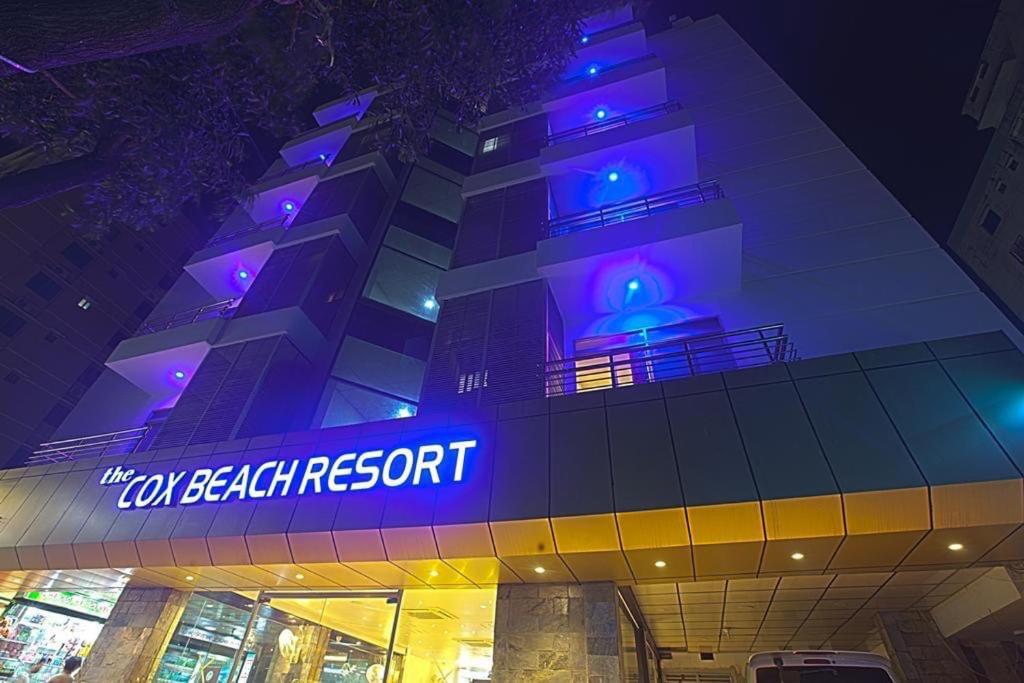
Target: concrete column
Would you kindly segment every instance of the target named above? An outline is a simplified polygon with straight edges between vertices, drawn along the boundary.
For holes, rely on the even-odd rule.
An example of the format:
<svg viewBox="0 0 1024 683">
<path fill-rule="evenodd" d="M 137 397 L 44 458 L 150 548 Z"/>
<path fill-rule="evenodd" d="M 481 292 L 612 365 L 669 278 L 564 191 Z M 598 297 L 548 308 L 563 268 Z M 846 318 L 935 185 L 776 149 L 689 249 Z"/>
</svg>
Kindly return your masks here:
<svg viewBox="0 0 1024 683">
<path fill-rule="evenodd" d="M 179 620 L 190 594 L 166 588 L 125 588 L 76 679 L 80 683 L 141 683 L 150 679 Z"/>
<path fill-rule="evenodd" d="M 531 683 L 535 681 L 549 683 L 612 683 L 622 680 L 619 657 L 619 630 L 617 620 L 617 593 L 613 582 L 581 584 L 528 584 L 502 585 L 498 587 L 495 620 L 492 680 L 496 683 Z"/>
<path fill-rule="evenodd" d="M 901 683 L 973 683 L 977 680 L 960 657 L 954 654 L 954 646 L 946 642 L 929 612 L 910 610 L 901 612 L 880 612 L 876 618 L 887 654 Z"/>
</svg>

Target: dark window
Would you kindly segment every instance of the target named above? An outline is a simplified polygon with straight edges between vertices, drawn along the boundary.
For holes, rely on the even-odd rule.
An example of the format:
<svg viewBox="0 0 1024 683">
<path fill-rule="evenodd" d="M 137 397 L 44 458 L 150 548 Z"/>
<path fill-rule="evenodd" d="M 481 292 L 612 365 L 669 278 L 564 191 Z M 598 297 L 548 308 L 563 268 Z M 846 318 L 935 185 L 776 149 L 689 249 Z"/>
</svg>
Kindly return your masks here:
<svg viewBox="0 0 1024 683">
<path fill-rule="evenodd" d="M 43 422 L 51 426 L 57 427 L 62 423 L 69 413 L 71 409 L 60 403 L 56 403 L 43 419 Z"/>
<path fill-rule="evenodd" d="M 8 337 L 13 337 L 26 323 L 25 319 L 15 313 L 6 307 L 0 306 L 0 333 Z"/>
<path fill-rule="evenodd" d="M 150 315 L 154 309 L 154 304 L 147 300 L 142 300 L 133 311 L 133 316 L 140 319 L 144 319 Z"/>
<path fill-rule="evenodd" d="M 9 371 L 4 378 L 4 381 L 10 384 L 17 384 L 21 378 L 19 374 L 15 371 Z"/>
<path fill-rule="evenodd" d="M 432 322 L 366 299 L 361 299 L 355 308 L 350 319 L 346 333 L 382 347 L 422 360 L 427 360 L 434 327 Z"/>
<path fill-rule="evenodd" d="M 982 227 L 990 234 L 995 234 L 1001 222 L 1001 216 L 989 208 L 986 212 L 981 222 Z"/>
<path fill-rule="evenodd" d="M 1005 194 L 1007 187 L 1006 183 L 1000 182 L 997 187 L 997 191 L 1001 194 Z"/>
<path fill-rule="evenodd" d="M 429 147 L 427 157 L 463 175 L 467 175 L 472 171 L 473 157 L 467 155 L 462 152 L 436 140 L 432 140 Z"/>
<path fill-rule="evenodd" d="M 41 297 L 51 301 L 61 290 L 60 285 L 44 273 L 40 272 L 34 275 L 26 282 L 26 286 Z"/>
<path fill-rule="evenodd" d="M 981 61 L 977 78 L 980 79 L 984 79 L 987 73 L 989 65 L 986 61 Z"/>
<path fill-rule="evenodd" d="M 1017 159 L 1013 158 L 1011 158 L 1007 165 L 1009 169 L 1013 171 L 1017 169 L 1019 165 L 1019 163 Z"/>
<path fill-rule="evenodd" d="M 974 87 L 971 93 L 969 99 L 971 103 L 975 102 L 979 94 L 980 90 L 978 87 Z"/>
<path fill-rule="evenodd" d="M 84 269 L 94 258 L 83 248 L 78 244 L 73 242 L 64 248 L 61 253 L 73 265 L 80 269 Z"/>
</svg>

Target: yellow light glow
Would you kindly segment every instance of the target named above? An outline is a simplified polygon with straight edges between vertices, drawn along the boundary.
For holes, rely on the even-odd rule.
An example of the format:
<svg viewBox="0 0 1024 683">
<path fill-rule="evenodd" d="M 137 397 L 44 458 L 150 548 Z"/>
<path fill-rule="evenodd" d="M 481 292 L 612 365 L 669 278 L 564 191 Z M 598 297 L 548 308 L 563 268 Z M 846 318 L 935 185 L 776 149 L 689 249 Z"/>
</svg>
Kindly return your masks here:
<svg viewBox="0 0 1024 683">
<path fill-rule="evenodd" d="M 657 560 L 653 565 L 657 568 L 663 568 L 667 566 L 666 562 L 662 560 Z"/>
<path fill-rule="evenodd" d="M 194 581 L 194 576 L 190 575 L 188 575 L 185 577 L 186 581 Z"/>
<path fill-rule="evenodd" d="M 305 577 L 305 575 L 301 573 L 297 573 L 294 577 L 298 580 L 303 580 Z"/>
<path fill-rule="evenodd" d="M 960 551 L 964 548 L 963 544 L 954 542 L 948 545 L 948 549 L 952 551 Z"/>
<path fill-rule="evenodd" d="M 790 555 L 791 559 L 799 561 L 800 560 L 804 559 L 804 554 L 800 552 L 795 552 Z"/>
<path fill-rule="evenodd" d="M 546 571 L 544 567 L 540 566 L 538 566 L 534 568 L 534 572 L 538 574 L 542 574 Z"/>
</svg>

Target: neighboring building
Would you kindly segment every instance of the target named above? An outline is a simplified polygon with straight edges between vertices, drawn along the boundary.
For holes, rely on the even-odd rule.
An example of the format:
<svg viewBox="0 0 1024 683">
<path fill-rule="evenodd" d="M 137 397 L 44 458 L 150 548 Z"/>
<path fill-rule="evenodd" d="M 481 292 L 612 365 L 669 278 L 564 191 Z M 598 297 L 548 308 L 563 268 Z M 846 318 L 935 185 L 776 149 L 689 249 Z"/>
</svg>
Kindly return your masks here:
<svg viewBox="0 0 1024 683">
<path fill-rule="evenodd" d="M 1024 30 L 1024 0 L 1002 0 L 980 60 L 977 73 L 964 104 L 963 113 L 976 120 L 980 129 L 994 129 L 993 137 L 949 239 L 950 247 L 1000 299 L 1019 321 L 1024 320 Z"/>
<path fill-rule="evenodd" d="M 98 240 L 85 237 L 70 226 L 73 213 L 81 206 L 78 192 L 68 192 L 18 208 L 0 210 L 0 383 L 0 466 L 20 466 L 40 442 L 47 441 L 103 370 L 103 363 L 118 344 L 135 333 L 140 324 L 175 281 L 188 257 L 202 242 L 202 231 L 183 217 L 166 230 L 154 233 L 115 229 Z"/>
<path fill-rule="evenodd" d="M 81 680 L 381 681 L 657 681 L 669 679 L 730 680 L 752 650 L 885 647 L 901 674 L 914 680 L 973 680 L 974 671 L 1013 670 L 1011 617 L 1022 609 L 1024 542 L 1024 338 L 830 130 L 719 16 L 648 35 L 627 8 L 594 17 L 564 78 L 528 107 L 491 113 L 471 135 L 438 116 L 430 156 L 406 166 L 373 149 L 375 92 L 317 108 L 317 127 L 286 144 L 253 196 L 197 254 L 137 334 L 116 346 L 101 377 L 61 426 L 58 436 L 78 442 L 40 449 L 33 466 L 0 475 L 0 578 L 15 595 L 12 621 L 31 608 L 45 612 L 50 589 L 69 591 L 64 610 L 108 620 L 89 651 Z"/>
</svg>

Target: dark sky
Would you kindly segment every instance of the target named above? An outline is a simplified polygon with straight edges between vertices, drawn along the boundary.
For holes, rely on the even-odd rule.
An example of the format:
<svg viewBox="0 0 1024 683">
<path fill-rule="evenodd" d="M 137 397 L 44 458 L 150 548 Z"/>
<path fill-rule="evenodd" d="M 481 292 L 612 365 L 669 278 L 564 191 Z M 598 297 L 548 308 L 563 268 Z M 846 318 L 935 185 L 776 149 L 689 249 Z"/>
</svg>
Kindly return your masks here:
<svg viewBox="0 0 1024 683">
<path fill-rule="evenodd" d="M 973 120 L 959 114 L 999 0 L 731 0 L 653 0 L 647 23 L 665 21 L 670 14 L 700 18 L 720 13 L 873 172 L 941 244 L 947 238 L 991 135 L 975 130 Z"/>
</svg>

